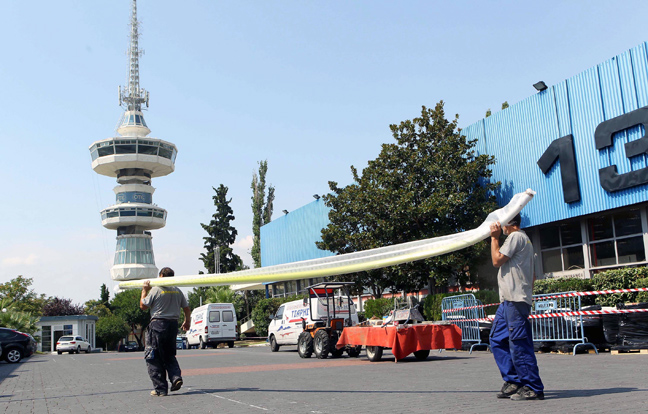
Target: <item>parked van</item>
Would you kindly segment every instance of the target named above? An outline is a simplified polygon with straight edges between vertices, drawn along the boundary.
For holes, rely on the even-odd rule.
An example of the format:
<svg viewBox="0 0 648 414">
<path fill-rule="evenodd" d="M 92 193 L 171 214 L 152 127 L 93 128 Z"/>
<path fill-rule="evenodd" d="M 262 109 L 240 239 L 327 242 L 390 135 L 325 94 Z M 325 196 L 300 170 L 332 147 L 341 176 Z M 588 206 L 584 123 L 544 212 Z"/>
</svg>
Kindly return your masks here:
<svg viewBox="0 0 648 414">
<path fill-rule="evenodd" d="M 310 314 L 309 299 L 298 300 L 286 303 L 281 305 L 271 321 L 268 328 L 268 340 L 270 344 L 270 348 L 274 352 L 278 351 L 280 346 L 287 345 L 297 345 L 299 336 L 303 329 L 304 323 L 308 324 L 325 319 L 327 315 L 327 307 L 326 309 L 327 298 L 323 297 L 310 298 L 312 302 L 313 315 Z M 352 300 L 349 307 L 349 304 L 347 297 L 339 296 L 328 298 L 330 312 L 335 305 L 335 312 L 338 317 L 344 317 L 347 326 L 354 326 L 358 324 L 358 316 Z"/>
<path fill-rule="evenodd" d="M 189 331 L 185 334 L 189 347 L 196 346 L 202 349 L 206 349 L 207 345 L 216 346 L 220 343 L 227 343 L 228 347 L 232 348 L 237 337 L 237 318 L 233 304 L 229 303 L 214 303 L 204 305 L 194 309 L 191 314 L 191 323 Z"/>
</svg>

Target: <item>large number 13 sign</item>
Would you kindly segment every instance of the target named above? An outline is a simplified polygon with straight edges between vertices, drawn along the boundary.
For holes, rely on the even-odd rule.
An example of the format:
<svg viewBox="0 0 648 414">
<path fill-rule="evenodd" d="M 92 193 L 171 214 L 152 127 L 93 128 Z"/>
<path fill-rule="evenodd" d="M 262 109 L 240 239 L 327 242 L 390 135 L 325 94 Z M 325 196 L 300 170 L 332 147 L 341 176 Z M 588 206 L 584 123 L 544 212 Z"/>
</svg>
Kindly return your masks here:
<svg viewBox="0 0 648 414">
<path fill-rule="evenodd" d="M 581 200 L 577 175 L 575 154 L 572 135 L 570 134 L 553 141 L 537 162 L 542 171 L 545 175 L 557 160 L 561 159 L 561 173 L 564 201 L 569 203 Z M 613 134 L 638 125 L 644 125 L 644 135 L 640 139 L 629 142 L 625 144 L 626 157 L 630 158 L 642 154 L 648 153 L 648 107 L 644 107 L 631 112 L 600 123 L 595 131 L 595 143 L 598 151 L 613 145 Z M 611 166 L 599 169 L 600 184 L 606 191 L 613 192 L 648 183 L 648 167 L 623 174 L 618 174 L 616 164 Z"/>
</svg>

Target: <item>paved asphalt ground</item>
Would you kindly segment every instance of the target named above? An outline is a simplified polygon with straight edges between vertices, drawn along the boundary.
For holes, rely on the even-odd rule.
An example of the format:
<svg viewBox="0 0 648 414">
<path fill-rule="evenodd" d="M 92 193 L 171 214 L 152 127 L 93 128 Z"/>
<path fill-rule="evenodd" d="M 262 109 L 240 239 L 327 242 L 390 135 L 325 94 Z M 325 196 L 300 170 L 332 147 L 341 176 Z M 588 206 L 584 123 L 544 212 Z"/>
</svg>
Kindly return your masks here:
<svg viewBox="0 0 648 414">
<path fill-rule="evenodd" d="M 392 355 L 386 351 L 381 362 L 369 362 L 363 352 L 360 357 L 322 360 L 299 358 L 295 347 L 286 347 L 273 354 L 267 346 L 226 349 L 178 350 L 178 357 L 185 383 L 181 390 L 166 397 L 150 397 L 151 383 L 147 375 L 142 353 L 100 353 L 73 355 L 35 355 L 18 364 L 0 363 L 0 413 L 242 413 L 521 413 L 648 413 L 648 355 L 635 354 L 613 355 L 608 353 L 571 355 L 555 354 L 537 354 L 546 389 L 546 400 L 520 402 L 496 399 L 495 394 L 502 384 L 490 352 L 434 351 L 426 361 L 417 361 L 411 356 L 395 364 Z"/>
</svg>

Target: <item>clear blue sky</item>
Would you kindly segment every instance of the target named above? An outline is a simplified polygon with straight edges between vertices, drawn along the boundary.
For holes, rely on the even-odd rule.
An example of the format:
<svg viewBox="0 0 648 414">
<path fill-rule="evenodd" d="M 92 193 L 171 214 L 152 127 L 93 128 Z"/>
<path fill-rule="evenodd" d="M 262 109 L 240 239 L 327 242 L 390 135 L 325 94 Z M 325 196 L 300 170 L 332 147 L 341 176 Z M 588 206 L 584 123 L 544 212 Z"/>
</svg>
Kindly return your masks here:
<svg viewBox="0 0 648 414">
<path fill-rule="evenodd" d="M 483 118 L 486 109 L 498 110 L 504 100 L 513 104 L 536 92 L 531 85 L 541 79 L 551 86 L 648 39 L 646 28 L 647 1 L 488 1 L 330 1 L 324 2 L 278 1 L 223 2 L 208 0 L 139 0 L 138 7 L 141 26 L 141 85 L 151 93 L 150 110 L 145 114 L 152 136 L 175 143 L 179 150 L 174 174 L 154 180 L 154 202 L 169 211 L 166 228 L 152 232 L 157 267 L 172 266 L 178 275 L 195 274 L 203 268 L 199 258 L 205 233 L 199 225 L 208 221 L 213 211 L 211 186 L 228 185 L 239 234 L 235 250 L 250 265 L 251 227 L 250 182 L 258 160 L 268 159 L 268 181 L 276 187 L 275 218 L 313 201 L 312 194 L 328 192 L 328 180 L 349 184 L 351 164 L 361 168 L 378 155 L 381 144 L 393 140 L 388 125 L 418 116 L 422 105 L 431 106 L 444 99 L 448 116 L 459 113 L 461 127 Z M 0 1 L 0 37 L 2 41 L 0 121 L 0 165 L 3 187 L 0 209 L 0 284 L 20 275 L 33 278 L 35 292 L 72 299 L 76 304 L 97 297 L 102 283 L 114 289 L 109 275 L 117 233 L 102 228 L 99 211 L 114 203 L 115 180 L 92 172 L 88 147 L 95 141 L 113 136 L 122 111 L 118 105 L 117 86 L 126 84 L 130 0 L 4 1 Z"/>
</svg>

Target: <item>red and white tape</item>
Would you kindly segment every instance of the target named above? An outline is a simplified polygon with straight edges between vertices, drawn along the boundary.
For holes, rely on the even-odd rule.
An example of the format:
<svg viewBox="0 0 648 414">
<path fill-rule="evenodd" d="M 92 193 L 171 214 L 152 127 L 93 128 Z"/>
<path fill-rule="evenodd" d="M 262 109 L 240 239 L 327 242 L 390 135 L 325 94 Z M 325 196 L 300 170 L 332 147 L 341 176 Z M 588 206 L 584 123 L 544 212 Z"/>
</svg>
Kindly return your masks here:
<svg viewBox="0 0 648 414">
<path fill-rule="evenodd" d="M 648 288 L 631 288 L 627 289 L 617 289 L 596 291 L 574 292 L 562 294 L 543 296 L 534 296 L 532 300 L 542 300 L 555 298 L 570 297 L 586 296 L 621 293 L 625 293 L 648 292 Z M 500 303 L 493 303 L 495 304 L 480 305 L 450 309 L 442 310 L 442 313 L 450 313 L 456 311 L 496 306 Z"/>
<path fill-rule="evenodd" d="M 624 293 L 647 292 L 648 288 L 631 288 L 629 289 L 617 289 L 596 291 L 576 292 L 561 294 L 545 296 L 539 296 L 541 297 L 534 296 L 533 300 L 543 300 L 552 298 L 569 297 L 583 296 L 598 295 L 607 294 Z"/>
<path fill-rule="evenodd" d="M 458 308 L 448 309 L 442 310 L 442 313 L 449 313 L 457 311 L 464 310 L 482 308 L 494 306 L 498 306 L 501 304 L 499 303 L 492 303 L 494 304 L 478 305 Z"/>
<path fill-rule="evenodd" d="M 540 319 L 562 317 L 566 316 L 595 315 L 615 314 L 636 313 L 643 313 L 648 312 L 648 309 L 617 309 L 615 310 L 603 310 L 581 311 L 559 312 L 555 313 L 533 314 L 528 316 L 528 319 Z M 486 317 L 488 318 L 472 319 L 463 319 L 447 320 L 448 322 L 457 323 L 467 322 L 484 321 L 491 321 L 495 319 L 492 317 Z"/>
</svg>

